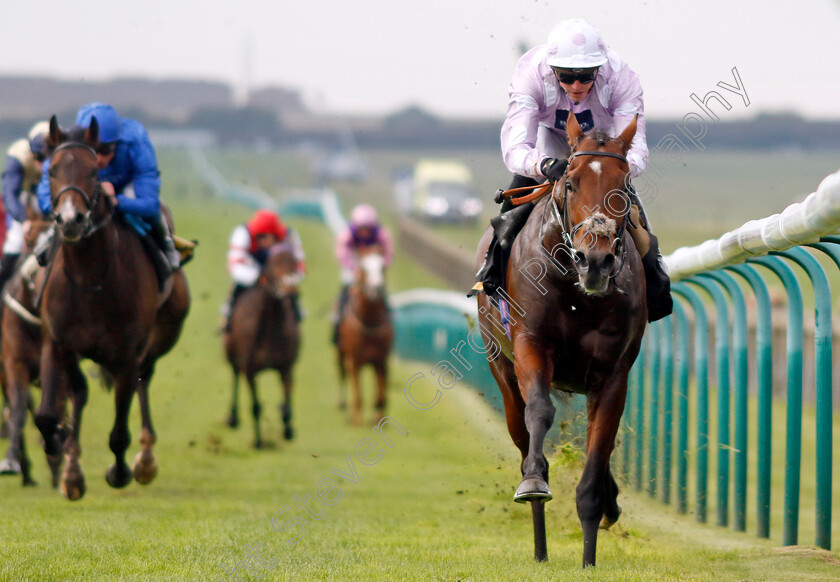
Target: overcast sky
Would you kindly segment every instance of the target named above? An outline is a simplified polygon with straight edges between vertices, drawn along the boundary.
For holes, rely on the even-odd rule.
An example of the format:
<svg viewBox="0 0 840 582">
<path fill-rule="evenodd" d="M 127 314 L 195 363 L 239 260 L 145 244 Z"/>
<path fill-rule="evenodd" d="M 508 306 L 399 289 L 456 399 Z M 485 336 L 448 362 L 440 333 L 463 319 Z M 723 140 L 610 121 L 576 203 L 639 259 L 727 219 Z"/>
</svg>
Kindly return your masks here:
<svg viewBox="0 0 840 582">
<path fill-rule="evenodd" d="M 504 116 L 508 82 L 521 47 L 543 43 L 555 22 L 572 17 L 588 18 L 600 31 L 608 46 L 620 54 L 639 75 L 645 92 L 647 116 L 674 118 L 699 109 L 689 98 L 716 89 L 729 97 L 732 108 L 720 118 L 750 117 L 760 111 L 794 110 L 807 117 L 840 118 L 840 2 L 836 0 L 804 0 L 794 3 L 777 0 L 591 0 L 572 2 L 537 0 L 423 0 L 412 2 L 389 0 L 42 0 L 34 2 L 3 2 L 0 8 L 0 74 L 47 75 L 70 79 L 102 80 L 118 76 L 181 77 L 228 82 L 238 88 L 277 85 L 300 90 L 308 106 L 330 113 L 383 113 L 416 104 L 440 115 Z M 751 104 L 747 108 L 737 95 L 715 87 L 721 81 L 734 84 L 731 68 L 736 66 Z"/>
</svg>

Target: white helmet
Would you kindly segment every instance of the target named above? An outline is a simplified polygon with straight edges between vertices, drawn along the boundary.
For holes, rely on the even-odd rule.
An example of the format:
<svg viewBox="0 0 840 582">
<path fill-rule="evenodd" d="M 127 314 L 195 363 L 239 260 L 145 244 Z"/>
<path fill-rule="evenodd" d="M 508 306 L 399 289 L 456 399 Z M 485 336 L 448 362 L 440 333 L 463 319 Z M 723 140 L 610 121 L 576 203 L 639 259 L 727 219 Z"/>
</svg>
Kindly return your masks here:
<svg viewBox="0 0 840 582">
<path fill-rule="evenodd" d="M 573 19 L 561 22 L 553 28 L 548 37 L 546 62 L 549 66 L 567 69 L 582 69 L 598 67 L 607 62 L 607 49 L 597 29 L 586 20 L 578 19 Z"/>
</svg>

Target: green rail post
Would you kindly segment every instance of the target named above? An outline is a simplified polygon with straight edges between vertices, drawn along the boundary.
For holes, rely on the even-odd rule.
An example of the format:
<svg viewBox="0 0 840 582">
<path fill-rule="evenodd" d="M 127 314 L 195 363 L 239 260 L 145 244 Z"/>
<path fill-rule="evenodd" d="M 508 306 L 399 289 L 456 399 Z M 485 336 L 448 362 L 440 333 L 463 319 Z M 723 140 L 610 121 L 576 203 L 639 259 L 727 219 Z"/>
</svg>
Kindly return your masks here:
<svg viewBox="0 0 840 582">
<path fill-rule="evenodd" d="M 728 526 L 729 488 L 730 411 L 730 331 L 728 305 L 725 294 L 717 285 L 706 279 L 694 277 L 687 280 L 706 290 L 714 301 L 716 308 L 715 330 L 716 338 L 716 356 L 718 405 L 717 416 L 718 420 L 717 441 L 717 526 Z"/>
<path fill-rule="evenodd" d="M 810 253 L 798 247 L 771 254 L 785 257 L 795 262 L 805 270 L 813 285 L 815 306 L 815 373 L 816 437 L 816 503 L 815 546 L 830 550 L 831 542 L 832 424 L 832 337 L 831 292 L 829 282 L 825 272 L 819 263 Z"/>
<path fill-rule="evenodd" d="M 649 398 L 648 461 L 648 494 L 652 497 L 656 496 L 657 488 L 658 454 L 659 404 L 660 364 L 660 327 L 657 323 L 649 327 L 649 334 L 647 335 L 649 356 L 651 360 L 650 367 Z"/>
<path fill-rule="evenodd" d="M 671 495 L 672 457 L 673 446 L 672 442 L 673 424 L 673 370 L 674 366 L 672 318 L 666 317 L 660 321 L 661 332 L 660 336 L 662 353 L 662 400 L 663 404 L 662 417 L 662 445 L 661 498 L 664 503 L 669 504 Z"/>
<path fill-rule="evenodd" d="M 757 415 L 756 526 L 756 537 L 769 538 L 770 533 L 770 500 L 772 465 L 772 435 L 771 431 L 772 419 L 772 312 L 767 285 L 753 266 L 745 264 L 726 267 L 743 277 L 750 285 L 756 298 L 757 313 L 756 334 L 757 392 Z"/>
<path fill-rule="evenodd" d="M 748 419 L 748 334 L 746 304 L 743 292 L 733 277 L 724 271 L 714 271 L 698 275 L 715 280 L 726 289 L 733 307 L 732 351 L 734 376 L 734 449 L 733 453 L 734 477 L 733 502 L 733 526 L 736 531 L 746 531 Z"/>
<path fill-rule="evenodd" d="M 800 285 L 791 267 L 774 255 L 749 259 L 748 262 L 767 267 L 781 280 L 786 290 L 788 299 L 787 354 L 787 393 L 785 471 L 785 479 L 782 545 L 796 545 L 798 537 L 799 496 L 801 464 L 802 380 L 803 312 L 803 300 Z"/>
<path fill-rule="evenodd" d="M 644 347 L 645 342 L 643 341 L 641 350 L 637 358 L 636 365 L 633 369 L 635 373 L 636 399 L 635 410 L 636 414 L 635 431 L 635 465 L 634 469 L 635 483 L 635 489 L 641 492 L 643 481 L 644 447 L 644 435 L 645 431 L 644 412 L 645 407 L 644 372 L 644 366 L 646 354 Z"/>
<path fill-rule="evenodd" d="M 677 471 L 676 480 L 677 512 L 684 515 L 688 511 L 687 488 L 688 464 L 688 423 L 689 351 L 690 347 L 689 322 L 685 310 L 680 301 L 674 301 L 674 318 L 676 322 L 677 346 L 677 440 Z"/>
<path fill-rule="evenodd" d="M 697 428 L 696 496 L 695 515 L 698 522 L 703 523 L 707 522 L 709 424 L 708 407 L 709 398 L 708 389 L 708 321 L 704 304 L 697 293 L 685 283 L 679 282 L 672 286 L 673 293 L 689 301 L 695 314 L 694 331 L 695 370 L 697 390 Z"/>
</svg>

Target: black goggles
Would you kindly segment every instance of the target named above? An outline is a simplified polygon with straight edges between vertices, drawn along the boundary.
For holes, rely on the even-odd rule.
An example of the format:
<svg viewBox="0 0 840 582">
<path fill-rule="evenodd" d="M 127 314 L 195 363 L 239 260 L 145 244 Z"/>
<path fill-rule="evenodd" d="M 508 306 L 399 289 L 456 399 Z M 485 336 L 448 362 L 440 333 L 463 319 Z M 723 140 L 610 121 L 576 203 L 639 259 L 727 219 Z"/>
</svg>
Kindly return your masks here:
<svg viewBox="0 0 840 582">
<path fill-rule="evenodd" d="M 561 69 L 552 67 L 556 77 L 560 83 L 572 85 L 577 81 L 583 84 L 592 83 L 596 79 L 598 72 L 598 68 L 588 69 Z"/>
</svg>

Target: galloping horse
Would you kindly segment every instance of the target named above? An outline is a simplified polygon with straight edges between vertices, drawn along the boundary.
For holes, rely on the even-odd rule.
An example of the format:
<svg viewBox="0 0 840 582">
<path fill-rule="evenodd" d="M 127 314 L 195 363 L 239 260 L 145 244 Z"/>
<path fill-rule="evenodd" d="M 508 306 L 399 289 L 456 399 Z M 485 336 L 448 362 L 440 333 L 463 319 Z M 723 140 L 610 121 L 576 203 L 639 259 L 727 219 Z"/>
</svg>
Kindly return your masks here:
<svg viewBox="0 0 840 582">
<path fill-rule="evenodd" d="M 255 437 L 254 444 L 255 448 L 263 447 L 259 422 L 261 409 L 257 395 L 255 375 L 265 369 L 273 369 L 279 372 L 283 384 L 284 401 L 280 408 L 281 415 L 284 425 L 284 439 L 291 440 L 295 434 L 291 425 L 291 402 L 293 383 L 292 368 L 297 359 L 300 345 L 300 332 L 291 298 L 296 294 L 300 278 L 293 250 L 288 243 L 279 243 L 270 249 L 268 260 L 263 268 L 257 285 L 242 293 L 236 303 L 223 339 L 227 358 L 233 369 L 233 396 L 228 424 L 232 427 L 238 426 L 238 394 L 239 374 L 244 372 L 251 392 Z"/>
<path fill-rule="evenodd" d="M 6 456 L 0 463 L 0 474 L 21 474 L 23 486 L 31 486 L 36 484 L 31 475 L 30 469 L 31 465 L 27 455 L 24 437 L 24 428 L 27 410 L 33 407 L 30 385 L 38 379 L 39 373 L 42 339 L 39 312 L 35 302 L 36 291 L 30 283 L 26 281 L 18 270 L 5 287 L 2 309 L 2 353 L 3 387 L 10 404 L 10 441 Z M 26 249 L 31 249 L 40 233 L 44 231 L 47 223 L 26 204 L 32 227 L 26 237 Z M 51 470 L 53 488 L 58 486 L 61 455 L 55 454 L 47 458 Z M 63 388 L 58 410 L 65 411 L 66 396 Z"/>
<path fill-rule="evenodd" d="M 490 369 L 502 392 L 509 433 L 522 454 L 522 479 L 513 501 L 531 503 L 534 525 L 535 557 L 539 562 L 547 559 L 543 503 L 553 498 L 548 486 L 548 462 L 543 453 L 544 439 L 553 422 L 555 410 L 549 394 L 551 388 L 587 395 L 588 422 L 585 466 L 576 493 L 577 512 L 582 526 L 584 543 L 583 566 L 595 565 L 598 527 L 608 528 L 618 519 L 621 510 L 617 502 L 618 488 L 608 465 L 625 402 L 629 370 L 638 354 L 646 322 L 645 283 L 641 261 L 632 238 L 626 232 L 630 203 L 624 187 L 630 167 L 625 157 L 636 131 L 636 119 L 615 140 L 600 132 L 584 136 L 575 117 L 570 113 L 567 126 L 572 153 L 566 175 L 555 184 L 553 191 L 539 202 L 512 247 L 506 279 L 507 298 L 498 302 L 481 293 L 478 301 L 481 332 L 486 345 L 499 345 L 504 356 L 490 361 Z M 478 266 L 484 257 L 491 234 L 488 229 L 479 244 Z"/>
<path fill-rule="evenodd" d="M 380 250 L 376 245 L 359 251 L 359 262 L 354 283 L 349 286 L 347 303 L 340 317 L 337 348 L 339 373 L 341 382 L 339 400 L 339 407 L 345 407 L 344 386 L 349 375 L 353 399 L 351 415 L 352 424 L 359 426 L 362 422 L 362 399 L 360 383 L 360 369 L 367 365 L 372 365 L 376 373 L 377 395 L 374 404 L 377 422 L 384 415 L 387 399 L 387 364 L 393 341 L 393 328 L 385 297 L 384 259 Z"/>
<path fill-rule="evenodd" d="M 85 480 L 79 463 L 81 414 L 87 399 L 87 383 L 79 367 L 79 358 L 90 358 L 114 377 L 116 413 L 109 443 L 116 460 L 106 473 L 106 481 L 113 487 L 125 487 L 134 478 L 144 485 L 156 477 L 157 465 L 152 449 L 156 439 L 150 415 L 148 391 L 156 360 L 168 352 L 178 339 L 191 301 L 184 271 L 174 271 L 163 292 L 159 292 L 154 267 L 138 236 L 120 220 L 115 220 L 115 200 L 104 193 L 99 181 L 96 149 L 99 145 L 98 128 L 95 118 L 88 129 L 66 134 L 52 116 L 48 143 L 52 151 L 49 175 L 54 224 L 60 245 L 50 267 L 39 271 L 35 286 L 44 285 L 41 306 L 42 326 L 41 379 L 43 394 L 35 421 L 44 438 L 47 455 L 64 452 L 65 464 L 61 479 L 62 492 L 70 500 L 80 499 L 85 493 Z M 131 469 L 123 457 L 131 441 L 127 423 L 134 393 L 138 393 L 142 423 L 140 441 L 142 448 Z M 67 378 L 69 397 L 73 405 L 72 419 L 63 444 L 57 427 L 60 419 L 57 403 L 62 375 Z"/>
</svg>

